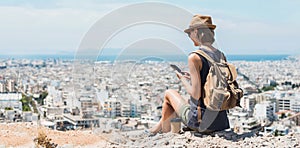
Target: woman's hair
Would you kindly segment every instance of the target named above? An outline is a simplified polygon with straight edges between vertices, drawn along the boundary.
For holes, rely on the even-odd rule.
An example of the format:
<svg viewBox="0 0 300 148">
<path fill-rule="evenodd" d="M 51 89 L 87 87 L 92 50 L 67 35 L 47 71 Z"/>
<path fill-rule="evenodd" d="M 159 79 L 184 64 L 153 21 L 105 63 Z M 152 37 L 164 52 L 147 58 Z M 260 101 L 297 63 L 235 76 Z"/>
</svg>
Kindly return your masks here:
<svg viewBox="0 0 300 148">
<path fill-rule="evenodd" d="M 215 40 L 214 35 L 215 34 L 213 29 L 206 28 L 202 29 L 204 28 L 200 28 L 199 30 L 198 28 L 198 35 L 197 35 L 199 40 L 203 43 L 208 42 L 212 44 L 213 44 Z M 202 38 L 199 37 L 202 36 Z"/>
</svg>

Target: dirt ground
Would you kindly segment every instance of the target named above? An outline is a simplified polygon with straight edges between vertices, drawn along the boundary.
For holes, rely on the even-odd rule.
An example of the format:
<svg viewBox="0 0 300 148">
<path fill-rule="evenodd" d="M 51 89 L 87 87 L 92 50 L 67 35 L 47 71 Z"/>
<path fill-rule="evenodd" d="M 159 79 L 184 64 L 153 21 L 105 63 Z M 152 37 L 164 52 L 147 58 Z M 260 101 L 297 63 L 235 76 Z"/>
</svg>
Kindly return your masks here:
<svg viewBox="0 0 300 148">
<path fill-rule="evenodd" d="M 105 143 L 105 140 L 101 136 L 94 134 L 91 130 L 81 131 L 65 131 L 67 132 L 60 131 L 56 131 L 42 127 L 38 127 L 38 126 L 31 123 L 11 123 L 7 124 L 5 123 L 1 123 L 0 126 L 0 145 L 3 145 L 7 147 L 31 147 L 35 146 L 34 139 L 38 137 L 38 132 L 40 131 L 44 132 L 47 136 L 47 137 L 51 139 L 51 142 L 59 145 L 60 146 L 67 145 L 65 144 L 70 144 L 74 146 L 86 146 L 91 145 L 98 144 L 102 142 Z"/>
</svg>

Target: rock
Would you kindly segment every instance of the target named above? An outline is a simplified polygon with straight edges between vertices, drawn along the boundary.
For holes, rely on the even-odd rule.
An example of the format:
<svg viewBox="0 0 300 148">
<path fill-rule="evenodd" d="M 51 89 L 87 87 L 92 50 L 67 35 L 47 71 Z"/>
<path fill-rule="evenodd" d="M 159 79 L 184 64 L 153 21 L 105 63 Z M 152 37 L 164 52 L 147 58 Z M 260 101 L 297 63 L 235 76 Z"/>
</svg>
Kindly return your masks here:
<svg viewBox="0 0 300 148">
<path fill-rule="evenodd" d="M 169 145 L 169 142 L 167 141 L 166 140 L 165 145 Z"/>
<path fill-rule="evenodd" d="M 71 144 L 66 144 L 61 147 L 63 148 L 71 148 L 75 147 Z"/>
<path fill-rule="evenodd" d="M 186 137 L 192 137 L 192 136 L 191 132 L 185 132 L 184 135 Z"/>
</svg>

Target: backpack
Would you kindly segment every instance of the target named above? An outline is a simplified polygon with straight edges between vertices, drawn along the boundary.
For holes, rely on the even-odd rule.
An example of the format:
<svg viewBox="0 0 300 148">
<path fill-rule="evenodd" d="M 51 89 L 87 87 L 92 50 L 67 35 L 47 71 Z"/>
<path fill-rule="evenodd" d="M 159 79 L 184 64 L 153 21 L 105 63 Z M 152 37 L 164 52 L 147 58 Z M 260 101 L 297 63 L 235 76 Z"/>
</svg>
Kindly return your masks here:
<svg viewBox="0 0 300 148">
<path fill-rule="evenodd" d="M 202 90 L 202 95 L 201 97 L 207 109 L 209 109 L 213 111 L 220 111 L 227 110 L 233 108 L 237 106 L 241 107 L 240 104 L 240 100 L 243 96 L 243 89 L 239 88 L 238 84 L 236 80 L 237 76 L 237 72 L 235 66 L 231 64 L 227 63 L 227 61 L 223 59 L 219 62 L 214 61 L 212 58 L 203 51 L 199 50 L 198 50 L 193 52 L 193 53 L 197 53 L 204 57 L 210 64 L 210 66 L 208 74 L 206 78 L 206 81 Z"/>
</svg>

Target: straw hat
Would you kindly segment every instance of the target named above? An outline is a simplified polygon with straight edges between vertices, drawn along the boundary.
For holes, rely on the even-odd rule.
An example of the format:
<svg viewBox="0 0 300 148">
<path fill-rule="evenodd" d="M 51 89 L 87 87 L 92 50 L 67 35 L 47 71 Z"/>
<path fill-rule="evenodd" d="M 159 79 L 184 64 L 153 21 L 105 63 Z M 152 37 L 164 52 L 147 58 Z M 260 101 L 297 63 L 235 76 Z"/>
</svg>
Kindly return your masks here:
<svg viewBox="0 0 300 148">
<path fill-rule="evenodd" d="M 212 18 L 209 16 L 199 15 L 201 14 L 198 14 L 194 15 L 190 23 L 190 24 L 189 28 L 184 30 L 185 33 L 189 33 L 191 31 L 196 28 L 198 29 L 200 28 L 204 28 L 215 29 L 216 27 L 216 25 L 213 25 L 212 22 Z"/>
</svg>

